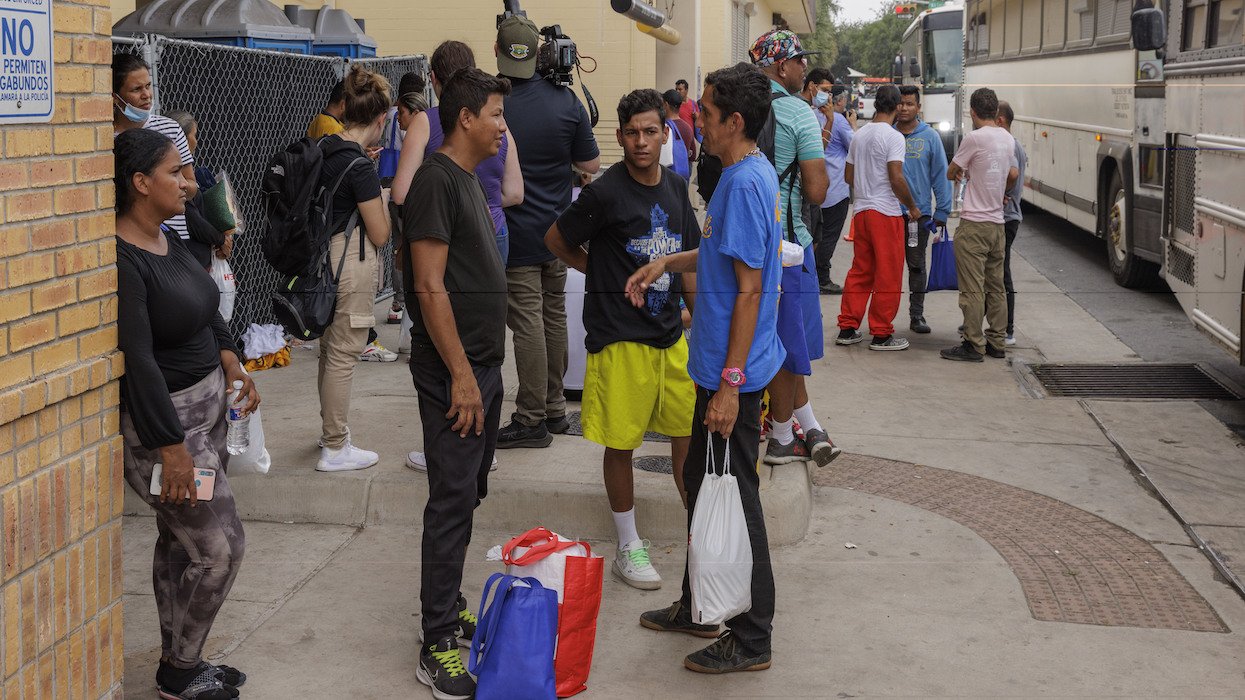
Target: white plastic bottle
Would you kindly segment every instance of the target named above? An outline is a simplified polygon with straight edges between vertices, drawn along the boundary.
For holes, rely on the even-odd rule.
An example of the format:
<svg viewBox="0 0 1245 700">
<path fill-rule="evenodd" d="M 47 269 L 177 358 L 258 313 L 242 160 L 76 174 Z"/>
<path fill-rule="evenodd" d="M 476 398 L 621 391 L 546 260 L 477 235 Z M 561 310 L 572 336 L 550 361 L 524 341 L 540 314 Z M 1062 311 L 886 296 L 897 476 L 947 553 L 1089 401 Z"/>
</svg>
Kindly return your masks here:
<svg viewBox="0 0 1245 700">
<path fill-rule="evenodd" d="M 918 235 L 918 220 L 912 219 L 908 221 L 907 228 L 907 247 L 912 248 L 916 248 L 919 242 Z"/>
<path fill-rule="evenodd" d="M 232 385 L 233 391 L 229 393 L 226 417 L 227 421 L 227 451 L 232 455 L 237 455 L 245 453 L 249 447 L 250 414 L 244 414 L 242 404 L 243 399 L 242 388 L 244 383 L 240 380 L 235 380 Z"/>
</svg>

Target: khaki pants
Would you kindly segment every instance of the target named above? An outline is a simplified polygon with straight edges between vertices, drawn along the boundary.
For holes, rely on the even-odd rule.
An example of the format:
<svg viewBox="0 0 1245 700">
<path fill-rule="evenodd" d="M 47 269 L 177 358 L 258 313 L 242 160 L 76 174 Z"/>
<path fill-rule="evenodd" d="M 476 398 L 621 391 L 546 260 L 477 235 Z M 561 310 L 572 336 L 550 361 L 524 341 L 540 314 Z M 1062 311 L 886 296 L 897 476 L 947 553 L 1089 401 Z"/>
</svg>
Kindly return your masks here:
<svg viewBox="0 0 1245 700">
<path fill-rule="evenodd" d="M 320 340 L 318 383 L 322 422 L 322 440 L 325 447 L 339 450 L 348 438 L 347 422 L 353 373 L 365 346 L 369 329 L 375 325 L 374 307 L 377 278 L 377 250 L 360 228 L 350 239 L 348 251 L 344 234 L 333 235 L 330 245 L 330 256 L 334 269 L 346 254 L 338 286 L 336 310 L 333 321 Z M 365 260 L 359 260 L 359 241 L 362 236 Z"/>
<path fill-rule="evenodd" d="M 954 235 L 954 245 L 959 292 L 959 303 L 964 319 L 964 337 L 978 353 L 984 353 L 986 342 L 998 349 L 1004 349 L 1007 314 L 1004 280 L 1005 237 L 1003 224 L 962 220 Z M 982 327 L 983 316 L 987 316 L 989 328 L 983 336 Z"/>
<path fill-rule="evenodd" d="M 507 268 L 508 304 L 507 324 L 513 332 L 514 352 L 519 385 L 516 396 L 516 416 L 521 424 L 532 428 L 550 417 L 558 418 L 566 415 L 566 402 L 563 393 L 563 379 L 567 366 L 567 329 L 565 299 L 566 265 L 557 259 L 536 265 Z"/>
</svg>

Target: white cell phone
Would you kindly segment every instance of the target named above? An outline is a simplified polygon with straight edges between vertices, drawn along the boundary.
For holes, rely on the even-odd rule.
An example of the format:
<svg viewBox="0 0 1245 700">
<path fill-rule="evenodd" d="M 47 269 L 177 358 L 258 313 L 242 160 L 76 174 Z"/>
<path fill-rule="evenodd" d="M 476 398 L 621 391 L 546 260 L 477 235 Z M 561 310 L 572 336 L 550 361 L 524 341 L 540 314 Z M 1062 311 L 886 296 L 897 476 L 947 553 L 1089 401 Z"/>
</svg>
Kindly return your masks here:
<svg viewBox="0 0 1245 700">
<path fill-rule="evenodd" d="M 211 501 L 214 493 L 215 469 L 194 467 L 195 482 L 197 501 Z M 154 465 L 150 487 L 150 495 L 159 496 L 163 493 L 162 484 L 162 462 Z"/>
</svg>

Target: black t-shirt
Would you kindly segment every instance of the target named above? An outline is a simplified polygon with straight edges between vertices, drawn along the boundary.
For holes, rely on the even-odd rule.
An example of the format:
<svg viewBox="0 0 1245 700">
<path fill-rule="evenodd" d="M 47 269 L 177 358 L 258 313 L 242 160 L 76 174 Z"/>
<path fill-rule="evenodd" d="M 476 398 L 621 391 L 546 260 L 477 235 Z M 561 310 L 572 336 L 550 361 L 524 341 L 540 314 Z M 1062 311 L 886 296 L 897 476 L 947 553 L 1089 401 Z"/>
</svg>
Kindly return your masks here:
<svg viewBox="0 0 1245 700">
<path fill-rule="evenodd" d="M 556 223 L 567 244 L 578 246 L 589 243 L 584 310 L 585 344 L 589 352 L 598 352 L 611 342 L 632 341 L 659 348 L 671 347 L 682 333 L 680 306 L 681 283 L 679 274 L 666 273 L 648 289 L 645 308 L 637 308 L 623 295 L 627 278 L 651 260 L 698 247 L 700 229 L 688 196 L 688 185 L 682 178 L 663 166 L 661 182 L 655 186 L 644 186 L 632 178 L 625 163 L 618 163 L 585 188 Z"/>
<path fill-rule="evenodd" d="M 454 315 L 457 330 L 467 357 L 472 364 L 493 367 L 503 364 L 507 297 L 505 272 L 495 241 L 494 227 L 482 187 L 475 173 L 465 171 L 446 155 L 436 152 L 417 171 L 402 210 L 403 234 L 407 243 L 431 237 L 449 244 L 444 281 Z M 408 311 L 412 321 L 412 362 L 438 363 L 442 361 L 424 322 L 418 297 L 413 291 L 414 276 L 407 261 L 405 278 Z"/>
<path fill-rule="evenodd" d="M 508 267 L 540 264 L 555 259 L 544 244 L 544 235 L 569 204 L 572 186 L 571 163 L 592 160 L 600 155 L 587 112 L 571 89 L 556 86 L 541 77 L 528 80 L 512 79 L 513 90 L 505 101 L 505 114 L 508 128 L 518 149 L 520 165 L 524 183 L 524 203 L 505 209 L 510 245 Z"/>
<path fill-rule="evenodd" d="M 333 234 L 343 232 L 350 216 L 357 209 L 358 204 L 380 197 L 382 193 L 381 182 L 377 171 L 371 161 L 356 163 L 344 177 L 334 197 L 332 229 Z M 364 150 L 356 143 L 342 139 L 339 135 L 333 134 L 322 139 L 321 147 L 325 153 L 320 178 L 321 185 L 331 188 L 343 171 L 357 158 L 366 156 Z M 356 219 L 356 225 L 362 225 L 361 219 Z"/>
<path fill-rule="evenodd" d="M 151 449 L 180 443 L 184 438 L 183 429 L 169 394 L 191 387 L 220 367 L 220 349 L 238 351 L 229 330 L 219 313 L 220 293 L 212 279 L 175 232 L 165 231 L 168 247 L 167 255 L 157 255 L 117 238 L 118 314 L 118 346 L 124 352 L 125 372 L 121 385 L 125 408 L 144 447 Z"/>
</svg>

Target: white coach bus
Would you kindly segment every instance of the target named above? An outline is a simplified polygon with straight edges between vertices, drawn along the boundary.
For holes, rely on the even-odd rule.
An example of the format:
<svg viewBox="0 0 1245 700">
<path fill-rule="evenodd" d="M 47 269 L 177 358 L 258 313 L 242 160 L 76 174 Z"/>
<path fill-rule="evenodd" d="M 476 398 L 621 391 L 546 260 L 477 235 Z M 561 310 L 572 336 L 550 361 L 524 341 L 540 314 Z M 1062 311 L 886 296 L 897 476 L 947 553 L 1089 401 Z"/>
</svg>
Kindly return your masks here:
<svg viewBox="0 0 1245 700">
<path fill-rule="evenodd" d="M 1164 147 L 1164 130 L 1139 127 L 1138 113 L 1163 110 L 1163 76 L 1154 51 L 1137 52 L 1130 42 L 1132 0 L 967 0 L 965 11 L 965 84 L 960 129 L 971 130 L 967 97 L 978 87 L 990 87 L 1013 107 L 1016 117 L 1012 132 L 1028 153 L 1025 200 L 1104 239 L 1112 272 L 1119 285 L 1142 286 L 1154 278 L 1162 261 L 1161 225 L 1163 193 L 1160 185 L 1142 175 L 1162 169 L 1152 157 Z"/>
<path fill-rule="evenodd" d="M 963 30 L 964 6 L 962 2 L 952 2 L 942 6 L 922 11 L 916 16 L 903 35 L 901 52 L 894 65 L 892 79 L 894 83 L 920 86 L 922 94 L 922 119 L 939 132 L 948 157 L 952 156 L 958 143 L 956 127 L 959 119 L 964 71 L 964 35 Z"/>
<path fill-rule="evenodd" d="M 1245 289 L 1245 0 L 1168 0 L 1166 13 L 1142 9 L 1134 20 L 1134 42 L 1138 47 L 1163 43 L 1163 17 L 1167 22 L 1163 62 L 1151 68 L 1165 77 L 1165 92 L 1160 94 L 1155 109 L 1137 110 L 1138 134 L 1162 134 L 1162 146 L 1151 146 L 1147 137 L 1139 172 L 1145 186 L 1163 193 L 1163 212 L 1161 232 L 1164 277 L 1193 323 L 1243 363 L 1241 343 Z"/>
<path fill-rule="evenodd" d="M 1012 105 L 1017 118 L 1012 131 L 1029 154 L 1025 200 L 1103 238 L 1112 273 L 1121 286 L 1142 286 L 1160 271 L 1193 323 L 1241 362 L 1245 265 L 1245 0 L 967 0 L 965 11 L 965 84 L 960 129 L 971 129 L 966 98 L 977 87 L 989 86 Z"/>
</svg>

